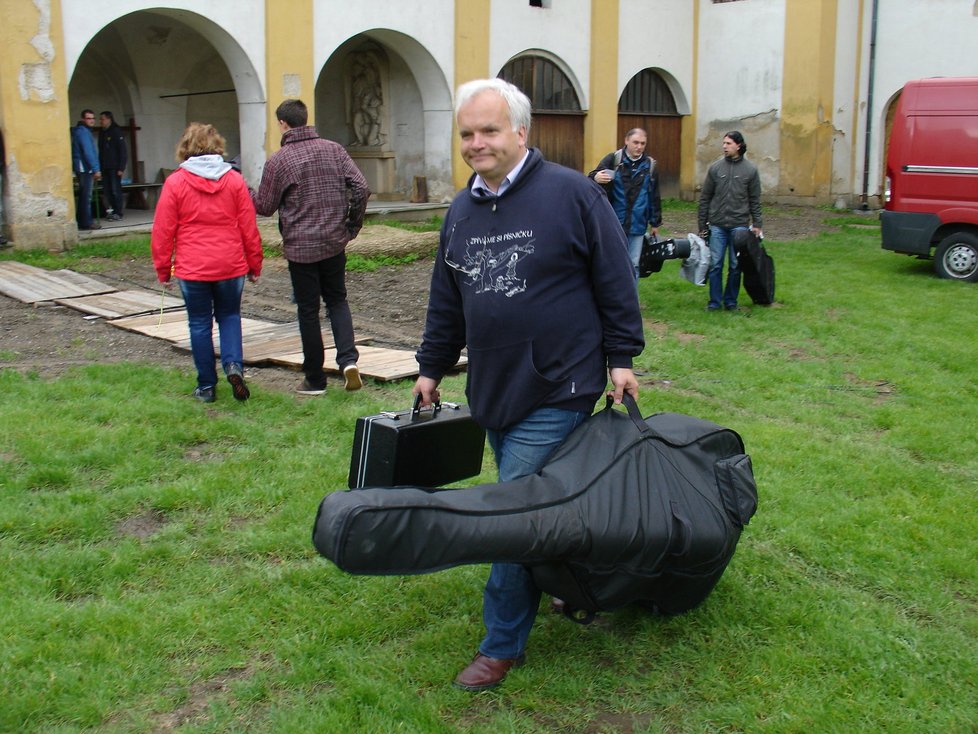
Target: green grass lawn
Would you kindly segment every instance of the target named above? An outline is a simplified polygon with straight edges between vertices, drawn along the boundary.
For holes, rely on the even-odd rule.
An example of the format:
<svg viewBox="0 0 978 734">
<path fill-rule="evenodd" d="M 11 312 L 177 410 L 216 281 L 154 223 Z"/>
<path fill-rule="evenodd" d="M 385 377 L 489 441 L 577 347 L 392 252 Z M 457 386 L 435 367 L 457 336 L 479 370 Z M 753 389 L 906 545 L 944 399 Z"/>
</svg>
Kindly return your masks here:
<svg viewBox="0 0 978 734">
<path fill-rule="evenodd" d="M 777 305 L 728 313 L 704 312 L 707 292 L 679 278 L 675 261 L 639 285 L 647 332 L 640 403 L 644 412 L 677 411 L 716 421 L 741 433 L 755 466 L 761 504 L 724 576 L 704 605 L 680 617 L 658 618 L 633 608 L 606 615 L 587 628 L 542 611 L 528 647 L 528 662 L 496 690 L 473 696 L 449 685 L 481 640 L 481 590 L 487 568 L 465 567 L 418 577 L 352 577 L 315 555 L 309 536 L 318 503 L 325 494 L 345 487 L 355 417 L 409 403 L 410 381 L 307 400 L 253 386 L 253 400 L 203 406 L 183 396 L 191 371 L 132 364 L 83 367 L 57 378 L 0 370 L 0 732 L 538 732 L 975 733 L 978 729 L 978 411 L 974 324 L 978 287 L 933 278 L 929 264 L 881 251 L 878 231 L 846 227 L 813 240 L 766 243 L 777 264 Z M 462 400 L 463 380 L 455 376 L 443 384 L 444 399 Z M 471 484 L 493 480 L 489 461 Z"/>
</svg>

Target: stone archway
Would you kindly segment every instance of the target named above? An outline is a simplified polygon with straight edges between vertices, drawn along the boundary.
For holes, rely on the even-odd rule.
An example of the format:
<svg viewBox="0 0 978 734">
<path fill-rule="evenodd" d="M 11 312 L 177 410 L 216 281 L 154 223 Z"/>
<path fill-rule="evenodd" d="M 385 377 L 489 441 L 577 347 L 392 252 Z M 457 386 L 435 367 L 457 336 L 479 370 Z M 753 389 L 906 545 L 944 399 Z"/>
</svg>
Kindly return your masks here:
<svg viewBox="0 0 978 734">
<path fill-rule="evenodd" d="M 239 156 L 245 178 L 258 182 L 264 159 L 264 96 L 254 67 L 235 39 L 210 19 L 193 12 L 168 9 L 154 9 L 130 13 L 113 20 L 94 35 L 79 54 L 70 74 L 68 96 L 72 115 L 82 108 L 113 111 L 117 122 L 125 129 L 130 119 L 135 121 L 128 133 L 131 150 L 136 153 L 129 172 L 131 179 L 152 182 L 177 164 L 172 150 L 188 121 L 204 121 L 215 125 L 227 141 L 227 158 Z"/>
<path fill-rule="evenodd" d="M 451 93 L 444 74 L 428 50 L 411 37 L 387 29 L 375 29 L 350 37 L 336 48 L 322 66 L 315 92 L 315 122 L 319 134 L 343 144 L 364 173 L 375 198 L 383 200 L 407 199 L 417 177 L 425 178 L 430 201 L 448 201 L 453 195 L 451 146 L 452 140 L 452 102 Z"/>
</svg>

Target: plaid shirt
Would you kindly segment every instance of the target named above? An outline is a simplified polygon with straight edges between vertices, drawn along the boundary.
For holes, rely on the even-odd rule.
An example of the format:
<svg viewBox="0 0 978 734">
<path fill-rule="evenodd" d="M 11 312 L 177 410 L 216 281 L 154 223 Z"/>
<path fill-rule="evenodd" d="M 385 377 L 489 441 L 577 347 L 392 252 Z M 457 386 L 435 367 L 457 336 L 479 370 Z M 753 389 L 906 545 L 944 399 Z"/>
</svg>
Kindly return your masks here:
<svg viewBox="0 0 978 734">
<path fill-rule="evenodd" d="M 370 191 L 363 176 L 343 147 L 335 142 L 320 138 L 313 127 L 305 126 L 285 131 L 282 138 L 282 147 L 266 162 L 258 192 L 253 197 L 258 215 L 268 216 L 278 210 L 284 253 L 287 260 L 299 263 L 317 262 L 340 254 L 360 230 Z"/>
</svg>

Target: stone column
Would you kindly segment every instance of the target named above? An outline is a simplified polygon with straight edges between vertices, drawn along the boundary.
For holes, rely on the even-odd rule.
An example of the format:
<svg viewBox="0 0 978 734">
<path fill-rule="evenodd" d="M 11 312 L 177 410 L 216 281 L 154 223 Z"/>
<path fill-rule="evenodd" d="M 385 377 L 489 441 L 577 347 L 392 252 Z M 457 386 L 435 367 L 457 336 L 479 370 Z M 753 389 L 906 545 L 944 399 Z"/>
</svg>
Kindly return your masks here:
<svg viewBox="0 0 978 734">
<path fill-rule="evenodd" d="M 6 167 L 2 186 L 5 235 L 14 246 L 20 248 L 62 248 L 77 241 L 71 161 L 70 130 L 74 114 L 67 107 L 67 88 L 60 0 L 38 0 L 34 2 L 4 3 L 4 20 L 0 27 L 0 110 Z"/>
</svg>

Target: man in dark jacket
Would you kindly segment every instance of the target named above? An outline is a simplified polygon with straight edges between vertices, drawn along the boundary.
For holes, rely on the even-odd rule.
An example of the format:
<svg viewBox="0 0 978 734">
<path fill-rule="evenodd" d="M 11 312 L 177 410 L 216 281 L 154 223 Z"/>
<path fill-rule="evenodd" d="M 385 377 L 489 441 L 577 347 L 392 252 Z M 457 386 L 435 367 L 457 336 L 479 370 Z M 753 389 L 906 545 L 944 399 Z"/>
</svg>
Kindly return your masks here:
<svg viewBox="0 0 978 734">
<path fill-rule="evenodd" d="M 335 142 L 320 138 L 314 127 L 307 125 L 308 109 L 300 99 L 287 99 L 278 106 L 276 114 L 282 136 L 281 147 L 265 164 L 258 193 L 252 193 L 258 215 L 269 216 L 277 210 L 285 257 L 288 263 L 296 304 L 303 351 L 305 379 L 296 391 L 303 395 L 321 395 L 326 391 L 325 359 L 320 320 L 321 303 L 325 303 L 334 339 L 337 365 L 344 375 L 346 391 L 362 388 L 351 312 L 348 304 L 345 280 L 346 245 L 361 229 L 370 191 L 365 179 L 343 147 Z"/>
<path fill-rule="evenodd" d="M 723 156 L 709 167 L 700 195 L 698 213 L 698 226 L 701 236 L 708 239 L 711 252 L 711 265 L 708 276 L 710 294 L 707 310 L 736 310 L 740 286 L 740 272 L 733 240 L 733 231 L 749 228 L 758 238 L 762 238 L 761 185 L 757 167 L 743 156 L 748 148 L 740 131 L 731 131 L 722 139 Z M 723 288 L 723 264 L 725 253 L 730 257 L 726 288 Z"/>
<path fill-rule="evenodd" d="M 639 276 L 639 261 L 645 234 L 648 230 L 656 237 L 662 218 L 657 163 L 651 156 L 646 155 L 647 132 L 640 128 L 634 128 L 626 134 L 623 147 L 605 156 L 587 176 L 603 186 L 627 237 L 629 254 L 633 264 L 636 282 Z"/>
<path fill-rule="evenodd" d="M 589 416 L 610 379 L 616 403 L 625 391 L 637 396 L 638 386 L 631 363 L 645 345 L 636 290 L 621 285 L 629 280 L 631 271 L 622 228 L 600 187 L 575 172 L 544 160 L 539 150 L 525 147 L 530 124 L 530 101 L 517 87 L 499 79 L 469 81 L 458 89 L 455 111 L 463 157 L 474 171 L 467 188 L 458 193 L 446 215 L 433 272 L 423 341 L 417 354 L 420 375 L 413 390 L 425 406 L 439 400 L 438 382 L 456 363 L 464 346 L 468 356 L 466 395 L 475 420 L 486 429 L 502 482 L 538 471 L 566 436 Z M 523 565 L 494 563 L 484 593 L 483 618 L 487 632 L 473 661 L 455 679 L 455 685 L 472 692 L 497 686 L 513 666 L 521 665 L 541 594 Z"/>
<path fill-rule="evenodd" d="M 127 147 L 122 129 L 115 123 L 112 112 L 107 110 L 100 113 L 99 156 L 105 194 L 108 203 L 106 219 L 114 221 L 122 220 L 123 212 L 122 181 L 128 161 Z"/>
</svg>

